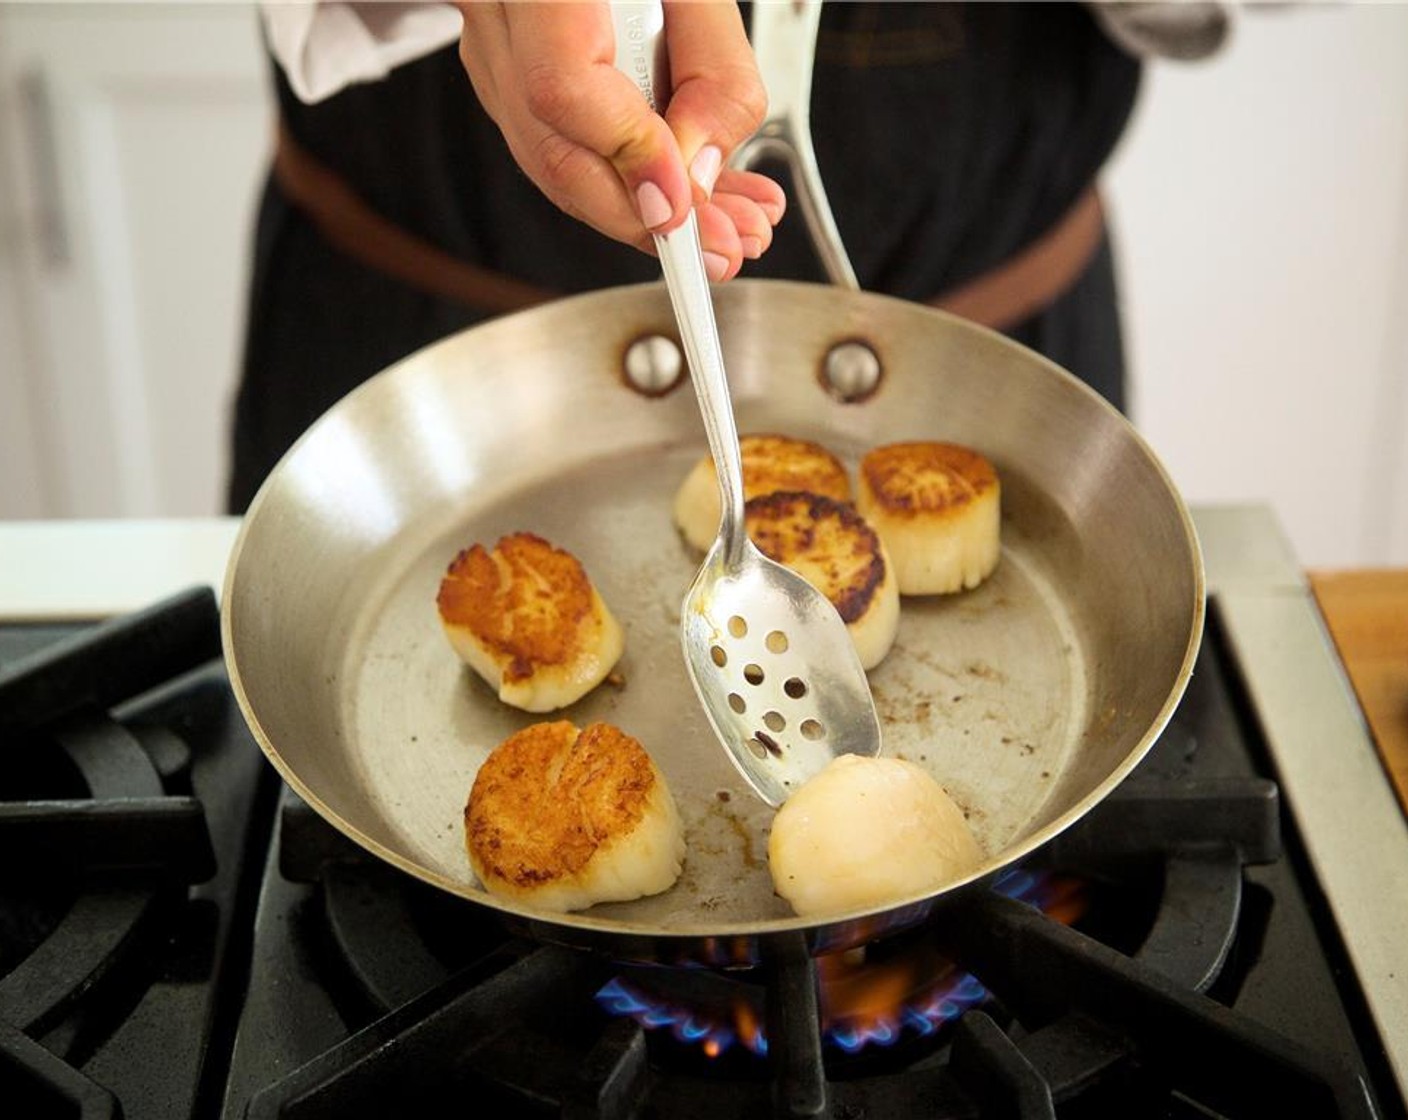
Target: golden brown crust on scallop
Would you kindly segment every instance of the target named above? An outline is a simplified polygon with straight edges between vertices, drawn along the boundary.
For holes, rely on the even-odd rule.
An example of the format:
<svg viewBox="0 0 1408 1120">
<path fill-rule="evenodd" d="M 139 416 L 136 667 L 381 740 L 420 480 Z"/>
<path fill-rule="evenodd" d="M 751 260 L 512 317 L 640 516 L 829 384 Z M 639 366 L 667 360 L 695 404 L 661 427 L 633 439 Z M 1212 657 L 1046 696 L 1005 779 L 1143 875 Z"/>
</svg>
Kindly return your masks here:
<svg viewBox="0 0 1408 1120">
<path fill-rule="evenodd" d="M 978 452 L 957 444 L 938 442 L 907 442 L 875 448 L 864 456 L 860 464 L 860 475 L 875 506 L 896 517 L 927 517 L 959 510 L 998 485 L 998 478 L 992 464 Z"/>
<path fill-rule="evenodd" d="M 593 615 L 593 588 L 579 560 L 532 533 L 520 532 L 500 538 L 491 554 L 478 544 L 459 552 L 449 566 L 437 593 L 437 607 L 445 625 L 465 628 L 499 660 L 506 681 L 527 680 L 540 667 L 567 665 L 580 655 L 592 633 L 585 625 Z"/>
<path fill-rule="evenodd" d="M 739 440 L 745 496 L 749 498 L 777 491 L 806 491 L 842 501 L 850 501 L 851 491 L 849 477 L 843 464 L 826 448 L 817 443 L 774 434 L 743 435 Z"/>
<path fill-rule="evenodd" d="M 654 765 L 640 743 L 611 724 L 595 723 L 580 731 L 568 720 L 532 724 L 503 741 L 490 755 L 478 772 L 465 811 L 466 846 L 477 871 L 523 891 L 577 875 L 599 850 L 634 830 L 642 820 L 658 778 Z"/>
<path fill-rule="evenodd" d="M 750 540 L 768 557 L 798 571 L 827 597 L 847 624 L 863 616 L 876 598 L 885 576 L 885 562 L 881 553 L 879 537 L 851 505 L 819 494 L 791 491 L 778 491 L 749 500 L 745 508 L 745 523 Z"/>
</svg>

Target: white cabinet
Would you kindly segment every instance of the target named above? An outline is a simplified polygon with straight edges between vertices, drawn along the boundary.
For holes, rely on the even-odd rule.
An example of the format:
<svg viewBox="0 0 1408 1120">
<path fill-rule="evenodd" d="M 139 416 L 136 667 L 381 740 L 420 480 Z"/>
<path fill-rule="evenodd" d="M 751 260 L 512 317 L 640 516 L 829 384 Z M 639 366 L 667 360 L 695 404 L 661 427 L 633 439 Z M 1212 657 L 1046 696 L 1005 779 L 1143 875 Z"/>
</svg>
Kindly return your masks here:
<svg viewBox="0 0 1408 1120">
<path fill-rule="evenodd" d="M 254 211 L 271 135 L 272 107 L 253 5 L 170 4 L 0 5 L 0 480 L 0 516 L 120 516 L 216 513 L 221 507 L 227 406 L 238 359 Z"/>
</svg>

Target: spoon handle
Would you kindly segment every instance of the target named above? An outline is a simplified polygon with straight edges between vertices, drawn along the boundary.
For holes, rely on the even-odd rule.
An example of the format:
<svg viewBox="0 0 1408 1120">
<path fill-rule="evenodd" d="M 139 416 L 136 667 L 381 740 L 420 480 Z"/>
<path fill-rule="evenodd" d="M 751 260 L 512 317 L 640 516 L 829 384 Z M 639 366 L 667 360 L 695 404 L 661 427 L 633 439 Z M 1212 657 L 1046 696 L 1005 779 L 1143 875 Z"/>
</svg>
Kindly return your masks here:
<svg viewBox="0 0 1408 1120">
<path fill-rule="evenodd" d="M 744 523 L 744 498 L 740 450 L 708 279 L 704 266 L 695 212 L 691 210 L 684 224 L 654 239 L 703 419 L 708 442 L 715 465 L 721 500 L 720 538 L 724 544 L 723 563 L 730 569 L 742 555 L 746 538 Z M 613 0 L 611 10 L 616 39 L 615 66 L 635 83 L 652 108 L 658 112 L 662 109 L 661 94 L 668 83 L 668 62 L 665 50 L 663 5 L 657 0 Z"/>
<path fill-rule="evenodd" d="M 724 544 L 724 567 L 733 567 L 742 550 L 745 537 L 742 468 L 737 432 L 708 280 L 703 261 L 695 213 L 691 210 L 684 224 L 666 234 L 654 237 L 681 337 L 715 467 L 721 502 L 720 536 Z"/>
</svg>

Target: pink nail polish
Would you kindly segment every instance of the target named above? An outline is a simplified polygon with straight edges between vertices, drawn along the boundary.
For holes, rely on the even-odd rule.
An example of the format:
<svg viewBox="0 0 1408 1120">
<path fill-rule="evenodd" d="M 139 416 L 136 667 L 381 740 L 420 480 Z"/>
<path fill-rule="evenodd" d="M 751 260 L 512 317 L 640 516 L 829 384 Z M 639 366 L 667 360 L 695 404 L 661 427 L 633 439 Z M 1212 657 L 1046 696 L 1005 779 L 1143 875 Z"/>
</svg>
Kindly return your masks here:
<svg viewBox="0 0 1408 1120">
<path fill-rule="evenodd" d="M 720 149 L 713 145 L 707 145 L 700 149 L 691 163 L 690 172 L 691 177 L 706 193 L 711 192 L 722 165 L 722 155 Z"/>
<path fill-rule="evenodd" d="M 702 253 L 706 272 L 712 281 L 722 281 L 727 274 L 729 267 L 729 262 L 727 258 L 717 253 L 706 251 Z"/>
<path fill-rule="evenodd" d="M 647 228 L 652 230 L 667 223 L 673 214 L 673 209 L 661 188 L 652 182 L 644 181 L 636 188 L 636 201 L 641 218 Z"/>
</svg>

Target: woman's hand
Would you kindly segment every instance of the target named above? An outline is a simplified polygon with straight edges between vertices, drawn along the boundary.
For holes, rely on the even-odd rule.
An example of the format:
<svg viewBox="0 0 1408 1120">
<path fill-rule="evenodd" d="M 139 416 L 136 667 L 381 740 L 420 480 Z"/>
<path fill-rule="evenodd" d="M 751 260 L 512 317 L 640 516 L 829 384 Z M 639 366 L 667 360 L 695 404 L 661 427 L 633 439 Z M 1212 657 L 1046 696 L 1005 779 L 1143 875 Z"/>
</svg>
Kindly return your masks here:
<svg viewBox="0 0 1408 1120">
<path fill-rule="evenodd" d="M 464 23 L 459 53 L 478 97 L 505 137 L 514 160 L 558 208 L 616 239 L 651 253 L 654 233 L 669 231 L 684 220 L 691 204 L 696 204 L 706 267 L 714 281 L 733 277 L 745 259 L 763 255 L 786 205 L 780 186 L 762 175 L 724 168 L 733 150 L 756 130 L 766 110 L 766 95 L 734 0 L 666 2 L 665 31 L 673 91 L 663 118 L 652 111 L 634 84 L 614 67 L 615 38 L 607 5 L 594 3 L 460 2 Z"/>
</svg>

